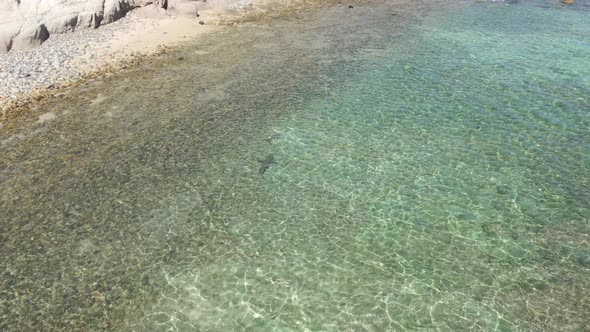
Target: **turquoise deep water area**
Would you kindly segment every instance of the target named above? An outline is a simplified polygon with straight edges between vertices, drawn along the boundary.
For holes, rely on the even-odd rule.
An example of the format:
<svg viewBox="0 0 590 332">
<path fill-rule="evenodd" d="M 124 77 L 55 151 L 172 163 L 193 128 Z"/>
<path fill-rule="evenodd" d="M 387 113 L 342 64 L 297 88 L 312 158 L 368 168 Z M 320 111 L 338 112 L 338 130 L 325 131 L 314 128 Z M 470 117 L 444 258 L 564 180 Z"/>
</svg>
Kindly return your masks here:
<svg viewBox="0 0 590 332">
<path fill-rule="evenodd" d="M 21 131 L 0 137 L 0 176 L 1 242 L 0 323 L 1 330 L 238 331 L 590 331 L 590 4 L 581 0 L 571 7 L 552 1 L 501 2 L 435 1 L 406 3 L 360 2 L 354 5 L 332 5 L 220 32 L 102 81 L 93 81 L 39 105 L 34 114 L 54 112 L 57 118 L 41 123 L 14 120 Z"/>
</svg>

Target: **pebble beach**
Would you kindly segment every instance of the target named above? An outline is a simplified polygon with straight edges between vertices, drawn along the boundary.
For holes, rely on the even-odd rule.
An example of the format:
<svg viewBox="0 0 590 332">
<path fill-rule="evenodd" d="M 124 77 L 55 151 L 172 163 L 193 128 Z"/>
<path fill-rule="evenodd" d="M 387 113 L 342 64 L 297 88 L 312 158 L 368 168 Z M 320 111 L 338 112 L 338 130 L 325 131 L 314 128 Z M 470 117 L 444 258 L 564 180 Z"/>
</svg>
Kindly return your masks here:
<svg viewBox="0 0 590 332">
<path fill-rule="evenodd" d="M 253 8 L 253 0 L 241 0 L 221 10 L 218 8 L 207 10 L 196 17 L 178 17 L 172 14 L 161 17 L 143 17 L 132 12 L 121 19 L 95 29 L 85 29 L 53 35 L 39 47 L 0 54 L 0 124 L 12 110 L 20 108 L 32 99 L 39 99 L 56 89 L 92 76 L 115 70 L 146 56 L 164 52 L 167 47 L 173 46 L 223 25 L 233 18 L 246 14 L 248 8 Z"/>
<path fill-rule="evenodd" d="M 100 49 L 106 41 L 113 37 L 116 31 L 128 29 L 134 22 L 129 18 L 125 18 L 111 24 L 92 30 L 81 30 L 53 36 L 39 47 L 21 51 L 12 51 L 0 56 L 0 97 L 14 99 L 30 93 L 36 89 L 47 87 L 79 78 L 85 73 L 114 60 L 119 60 L 124 54 L 116 54 L 114 59 L 110 57 L 104 58 L 99 56 L 108 53 L 108 49 Z M 88 60 L 82 60 L 85 56 Z"/>
</svg>

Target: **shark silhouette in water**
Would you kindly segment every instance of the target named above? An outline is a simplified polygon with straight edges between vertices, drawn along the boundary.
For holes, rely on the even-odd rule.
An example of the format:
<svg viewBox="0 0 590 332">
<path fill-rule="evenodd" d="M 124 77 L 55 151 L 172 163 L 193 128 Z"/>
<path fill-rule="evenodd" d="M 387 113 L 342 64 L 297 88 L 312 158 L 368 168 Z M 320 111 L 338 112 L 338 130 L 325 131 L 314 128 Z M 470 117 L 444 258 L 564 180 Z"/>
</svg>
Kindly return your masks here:
<svg viewBox="0 0 590 332">
<path fill-rule="evenodd" d="M 259 167 L 258 173 L 263 177 L 264 177 L 264 173 L 269 169 L 272 164 L 276 164 L 276 160 L 275 160 L 273 155 L 272 154 L 268 154 L 264 159 L 258 160 L 261 164 L 260 169 Z"/>
</svg>

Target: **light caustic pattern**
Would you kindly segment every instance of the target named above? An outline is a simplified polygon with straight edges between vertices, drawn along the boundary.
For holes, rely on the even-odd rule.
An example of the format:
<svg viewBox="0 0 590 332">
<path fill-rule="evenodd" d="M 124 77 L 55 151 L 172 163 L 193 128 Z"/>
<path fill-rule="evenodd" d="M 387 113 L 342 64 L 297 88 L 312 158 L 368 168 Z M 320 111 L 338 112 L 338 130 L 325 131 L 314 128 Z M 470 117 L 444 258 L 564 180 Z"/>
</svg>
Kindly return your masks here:
<svg viewBox="0 0 590 332">
<path fill-rule="evenodd" d="M 217 189 L 236 198 L 219 204 L 222 209 L 211 215 L 212 225 L 226 225 L 214 233 L 232 238 L 222 256 L 207 264 L 168 278 L 170 293 L 163 297 L 157 325 L 181 329 L 188 326 L 214 330 L 344 331 L 425 330 L 579 330 L 587 327 L 590 251 L 588 215 L 590 216 L 588 110 L 590 39 L 590 26 L 583 17 L 588 13 L 567 12 L 562 8 L 536 5 L 472 5 L 444 19 L 435 13 L 416 26 L 405 50 L 398 50 L 392 39 L 345 55 L 355 75 L 340 71 L 341 81 L 286 120 L 269 128 L 267 145 L 251 147 L 257 154 L 273 153 L 277 161 L 262 180 L 251 183 L 251 175 L 237 173 Z M 236 167 L 230 155 L 224 167 Z"/>
<path fill-rule="evenodd" d="M 42 203 L 48 219 L 56 209 L 56 223 L 41 229 L 27 224 L 29 216 L 7 209 L 12 218 L 27 226 L 13 228 L 9 242 L 46 234 L 58 240 L 29 256 L 14 254 L 1 287 L 11 305 L 4 312 L 11 327 L 36 326 L 148 331 L 495 331 L 588 330 L 590 278 L 590 136 L 590 24 L 588 7 L 581 3 L 569 7 L 546 1 L 520 3 L 478 2 L 395 5 L 367 3 L 325 10 L 321 15 L 306 12 L 218 36 L 214 44 L 197 44 L 161 60 L 168 63 L 132 79 L 112 78 L 113 90 L 89 87 L 85 94 L 106 96 L 99 106 L 90 105 L 84 116 L 99 119 L 74 121 L 60 115 L 44 133 L 62 135 L 69 126 L 86 125 L 78 140 L 93 145 L 89 158 L 59 184 L 67 189 L 55 201 L 28 200 L 29 182 L 12 177 L 13 194 L 33 211 Z M 34 296 L 38 307 L 18 297 L 41 284 L 45 289 Z M 41 266 L 60 260 L 40 273 L 30 265 L 30 256 Z M 23 283 L 17 278 L 19 271 L 29 271 Z M 145 92 L 125 87 L 144 86 Z"/>
</svg>

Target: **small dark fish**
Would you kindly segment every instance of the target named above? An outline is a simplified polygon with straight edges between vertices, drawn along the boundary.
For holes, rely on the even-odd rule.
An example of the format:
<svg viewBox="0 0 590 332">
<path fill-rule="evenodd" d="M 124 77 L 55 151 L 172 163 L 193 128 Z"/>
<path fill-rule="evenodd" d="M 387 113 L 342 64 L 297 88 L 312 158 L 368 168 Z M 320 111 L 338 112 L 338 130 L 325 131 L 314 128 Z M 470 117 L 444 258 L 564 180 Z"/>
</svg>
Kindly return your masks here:
<svg viewBox="0 0 590 332">
<path fill-rule="evenodd" d="M 259 160 L 258 160 L 261 164 L 261 165 L 258 171 L 261 176 L 264 176 L 264 173 L 269 169 L 271 165 L 276 163 L 276 162 L 273 155 L 272 154 L 268 154 L 265 159 Z"/>
</svg>

